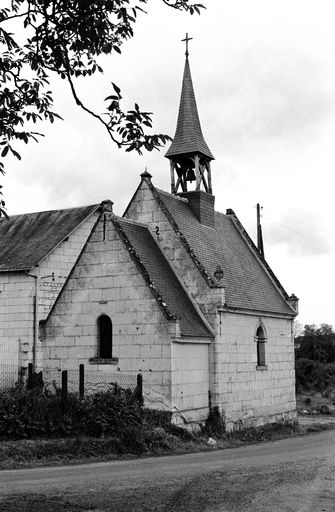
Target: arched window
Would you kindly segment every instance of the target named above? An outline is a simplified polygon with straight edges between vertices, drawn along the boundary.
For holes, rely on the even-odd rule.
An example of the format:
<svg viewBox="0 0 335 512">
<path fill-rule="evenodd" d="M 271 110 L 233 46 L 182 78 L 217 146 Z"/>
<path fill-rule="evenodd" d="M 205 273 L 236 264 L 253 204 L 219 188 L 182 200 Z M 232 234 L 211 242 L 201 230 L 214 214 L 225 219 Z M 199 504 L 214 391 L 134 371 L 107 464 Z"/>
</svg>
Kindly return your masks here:
<svg viewBox="0 0 335 512">
<path fill-rule="evenodd" d="M 112 359 L 113 334 L 113 327 L 112 322 L 109 316 L 105 315 L 101 315 L 98 319 L 98 357 L 101 359 Z"/>
<path fill-rule="evenodd" d="M 257 352 L 257 366 L 262 367 L 266 366 L 265 359 L 265 349 L 266 337 L 264 329 L 262 325 L 260 325 L 257 330 L 256 332 Z"/>
</svg>

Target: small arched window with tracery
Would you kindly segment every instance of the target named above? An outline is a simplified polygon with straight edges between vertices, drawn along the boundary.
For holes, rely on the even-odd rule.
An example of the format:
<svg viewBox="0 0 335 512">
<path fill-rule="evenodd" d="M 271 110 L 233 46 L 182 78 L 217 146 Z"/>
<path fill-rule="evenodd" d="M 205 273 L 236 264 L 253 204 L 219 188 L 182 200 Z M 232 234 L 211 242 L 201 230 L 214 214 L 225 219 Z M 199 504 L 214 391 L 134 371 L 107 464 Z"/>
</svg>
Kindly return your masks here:
<svg viewBox="0 0 335 512">
<path fill-rule="evenodd" d="M 256 337 L 255 337 L 257 344 L 257 367 L 266 367 L 265 348 L 265 344 L 267 340 L 266 336 L 265 331 L 262 325 L 260 325 L 257 330 L 256 333 Z"/>
</svg>

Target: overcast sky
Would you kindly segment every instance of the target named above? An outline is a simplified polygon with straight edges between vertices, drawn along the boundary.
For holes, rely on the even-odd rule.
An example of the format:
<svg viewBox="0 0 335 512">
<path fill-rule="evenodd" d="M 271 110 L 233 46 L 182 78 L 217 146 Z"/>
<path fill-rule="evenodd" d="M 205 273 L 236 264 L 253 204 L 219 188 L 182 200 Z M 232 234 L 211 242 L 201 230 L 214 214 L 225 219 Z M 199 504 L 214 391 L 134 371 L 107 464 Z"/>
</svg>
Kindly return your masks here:
<svg viewBox="0 0 335 512">
<path fill-rule="evenodd" d="M 104 74 L 78 83 L 79 94 L 86 104 L 100 113 L 104 110 L 103 100 L 110 92 L 110 81 L 121 87 L 126 106 L 130 108 L 136 100 L 142 109 L 154 112 L 154 131 L 174 135 L 184 63 L 184 44 L 180 41 L 187 31 L 194 39 L 190 43 L 190 64 L 203 132 L 207 143 L 215 157 L 211 169 L 217 210 L 233 209 L 254 240 L 256 229 L 256 203 L 263 205 L 262 220 L 266 259 L 289 294 L 294 293 L 300 298 L 300 314 L 298 320 L 302 323 L 335 323 L 334 221 L 335 115 L 335 0 L 314 1 L 310 0 L 233 0 L 202 0 L 208 8 L 198 17 L 172 11 L 159 0 L 151 0 L 147 6 L 148 15 L 141 15 L 136 26 L 135 37 L 124 45 L 122 55 L 102 59 Z M 110 141 L 102 126 L 75 106 L 66 83 L 56 78 L 51 82 L 55 92 L 55 110 L 65 119 L 44 127 L 45 139 L 21 148 L 22 162 L 6 158 L 7 174 L 2 180 L 9 214 L 62 208 L 98 203 L 107 198 L 113 200 L 116 214 L 122 214 L 139 182 L 139 175 L 147 167 L 156 186 L 169 191 L 169 162 L 164 157 L 165 150 L 139 156 L 118 150 Z"/>
</svg>

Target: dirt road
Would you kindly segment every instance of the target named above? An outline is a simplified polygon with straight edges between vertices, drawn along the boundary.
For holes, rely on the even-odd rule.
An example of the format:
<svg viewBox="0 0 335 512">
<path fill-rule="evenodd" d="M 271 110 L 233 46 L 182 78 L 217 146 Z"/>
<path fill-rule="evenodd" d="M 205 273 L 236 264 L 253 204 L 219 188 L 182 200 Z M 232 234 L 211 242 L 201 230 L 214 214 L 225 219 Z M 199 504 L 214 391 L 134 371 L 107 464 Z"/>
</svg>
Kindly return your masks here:
<svg viewBox="0 0 335 512">
<path fill-rule="evenodd" d="M 335 512 L 335 429 L 326 432 L 235 449 L 179 456 L 142 459 L 76 466 L 4 471 L 0 472 L 0 512 L 29 512 L 130 512 L 137 511 L 178 512 Z"/>
</svg>

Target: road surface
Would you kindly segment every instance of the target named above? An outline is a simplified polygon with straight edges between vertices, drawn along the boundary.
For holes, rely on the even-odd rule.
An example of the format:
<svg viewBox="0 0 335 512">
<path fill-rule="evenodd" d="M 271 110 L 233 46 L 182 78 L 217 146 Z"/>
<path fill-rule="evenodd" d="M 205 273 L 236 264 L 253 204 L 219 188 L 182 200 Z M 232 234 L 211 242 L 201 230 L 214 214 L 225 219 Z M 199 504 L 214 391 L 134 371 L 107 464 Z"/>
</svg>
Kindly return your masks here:
<svg viewBox="0 0 335 512">
<path fill-rule="evenodd" d="M 0 471 L 0 512 L 9 512 L 150 512 L 335 512 L 335 429 L 325 432 L 233 449 L 186 455 L 106 462 L 74 466 Z"/>
</svg>

